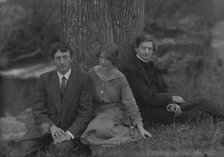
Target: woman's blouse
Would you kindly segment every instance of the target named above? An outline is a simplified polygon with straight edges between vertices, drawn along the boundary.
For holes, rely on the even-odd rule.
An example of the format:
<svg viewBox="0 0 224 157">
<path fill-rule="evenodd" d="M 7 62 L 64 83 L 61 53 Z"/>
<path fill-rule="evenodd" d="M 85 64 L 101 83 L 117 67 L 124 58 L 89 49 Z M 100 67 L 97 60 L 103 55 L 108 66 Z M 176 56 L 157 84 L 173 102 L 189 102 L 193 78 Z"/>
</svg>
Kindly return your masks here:
<svg viewBox="0 0 224 157">
<path fill-rule="evenodd" d="M 94 104 L 96 107 L 100 105 L 108 105 L 114 103 L 116 103 L 122 105 L 122 103 L 125 107 L 125 110 L 130 118 L 134 126 L 138 124 L 142 124 L 142 119 L 137 105 L 134 97 L 128 83 L 124 75 L 116 68 L 113 69 L 111 73 L 107 76 L 103 75 L 103 78 L 101 74 L 100 76 L 99 66 L 95 66 L 89 70 L 89 72 L 92 82 L 93 86 L 93 90 Z"/>
</svg>

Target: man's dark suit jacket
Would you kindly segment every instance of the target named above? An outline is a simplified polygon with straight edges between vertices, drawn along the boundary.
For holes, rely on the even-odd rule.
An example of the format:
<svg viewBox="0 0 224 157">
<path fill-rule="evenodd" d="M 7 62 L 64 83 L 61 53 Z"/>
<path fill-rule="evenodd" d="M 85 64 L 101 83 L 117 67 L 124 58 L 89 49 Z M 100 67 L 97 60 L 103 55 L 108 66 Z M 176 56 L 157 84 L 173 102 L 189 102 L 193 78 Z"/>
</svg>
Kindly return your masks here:
<svg viewBox="0 0 224 157">
<path fill-rule="evenodd" d="M 129 61 L 125 68 L 122 71 L 126 77 L 129 83 L 137 102 L 140 107 L 145 107 L 156 108 L 164 106 L 163 107 L 165 108 L 167 104 L 171 103 L 172 101 L 172 97 L 171 95 L 168 91 L 168 87 L 161 75 L 157 67 L 155 66 L 153 62 L 145 63 L 135 56 L 131 61 Z"/>
<path fill-rule="evenodd" d="M 38 131 L 39 129 L 39 135 L 37 132 L 32 134 L 33 138 L 40 136 L 41 137 L 46 130 L 48 130 L 50 126 L 55 125 L 65 131 L 69 131 L 76 137 L 74 138 L 79 138 L 86 127 L 92 118 L 93 113 L 92 94 L 90 78 L 85 74 L 82 73 L 77 70 L 72 69 L 70 76 L 67 82 L 66 89 L 65 87 L 63 102 L 61 99 L 60 87 L 58 75 L 56 70 L 42 74 L 38 80 L 37 85 L 36 97 L 33 104 L 32 109 L 34 120 Z"/>
<path fill-rule="evenodd" d="M 125 68 L 121 69 L 128 81 L 132 90 L 134 96 L 140 109 L 143 119 L 146 120 L 157 123 L 166 123 L 173 119 L 173 113 L 166 111 L 166 106 L 172 102 L 172 95 L 168 91 L 168 87 L 165 82 L 160 72 L 153 62 L 145 63 L 138 58 L 134 57 L 128 63 Z M 205 112 L 215 116 L 224 116 L 224 105 L 208 99 L 199 98 L 191 100 L 184 103 L 180 104 L 181 110 L 184 111 L 177 119 L 181 121 L 185 121 L 190 118 L 187 112 L 190 111 L 197 110 Z M 187 114 L 182 114 L 185 112 Z M 199 114 L 194 114 L 197 115 Z"/>
<path fill-rule="evenodd" d="M 132 90 L 134 96 L 141 112 L 141 114 L 143 118 L 143 120 L 149 120 L 150 122 L 157 123 L 166 123 L 173 119 L 173 113 L 169 112 L 167 112 L 166 107 L 168 104 L 172 103 L 172 97 L 171 93 L 168 92 L 168 87 L 161 75 L 160 71 L 158 69 L 154 64 L 153 62 L 145 63 L 138 58 L 134 56 L 128 63 L 125 67 L 121 69 L 128 81 Z"/>
</svg>

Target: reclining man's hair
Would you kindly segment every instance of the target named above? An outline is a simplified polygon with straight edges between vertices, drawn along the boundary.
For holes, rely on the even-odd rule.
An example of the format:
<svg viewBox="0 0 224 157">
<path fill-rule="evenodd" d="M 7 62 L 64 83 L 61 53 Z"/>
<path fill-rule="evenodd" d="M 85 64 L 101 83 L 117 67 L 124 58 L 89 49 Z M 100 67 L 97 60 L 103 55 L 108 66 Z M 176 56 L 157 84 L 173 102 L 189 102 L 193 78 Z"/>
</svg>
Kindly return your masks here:
<svg viewBox="0 0 224 157">
<path fill-rule="evenodd" d="M 153 43 L 153 50 L 154 52 L 158 50 L 156 49 L 158 49 L 156 44 L 155 41 L 154 37 L 149 34 L 145 33 L 144 33 L 140 35 L 136 38 L 135 43 L 135 48 L 138 48 L 139 46 L 142 42 L 146 42 L 149 41 Z"/>
</svg>

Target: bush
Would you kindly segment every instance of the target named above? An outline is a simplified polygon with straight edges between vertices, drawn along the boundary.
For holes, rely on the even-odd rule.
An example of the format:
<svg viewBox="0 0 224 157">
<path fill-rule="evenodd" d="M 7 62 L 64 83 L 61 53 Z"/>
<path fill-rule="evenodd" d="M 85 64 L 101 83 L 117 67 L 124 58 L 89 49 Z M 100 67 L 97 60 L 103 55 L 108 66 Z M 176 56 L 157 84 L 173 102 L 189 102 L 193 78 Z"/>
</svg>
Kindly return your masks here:
<svg viewBox="0 0 224 157">
<path fill-rule="evenodd" d="M 56 42 L 60 40 L 60 30 L 61 26 L 60 9 L 60 5 L 59 0 L 46 0 L 42 1 L 30 0 L 8 0 L 2 7 L 3 9 L 0 15 L 1 23 L 0 37 L 0 41 L 4 40 L 3 45 L 0 49 L 1 52 L 0 55 L 10 59 L 11 60 L 15 60 L 22 55 L 35 55 L 39 53 L 44 56 L 49 53 L 49 44 Z"/>
</svg>

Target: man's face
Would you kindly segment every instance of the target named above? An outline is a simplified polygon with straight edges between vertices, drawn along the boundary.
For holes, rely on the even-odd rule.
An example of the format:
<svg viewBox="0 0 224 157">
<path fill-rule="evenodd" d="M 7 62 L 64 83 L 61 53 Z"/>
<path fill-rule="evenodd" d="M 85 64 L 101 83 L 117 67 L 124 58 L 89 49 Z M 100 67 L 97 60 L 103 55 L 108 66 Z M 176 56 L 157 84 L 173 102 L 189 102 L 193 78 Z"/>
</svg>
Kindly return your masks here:
<svg viewBox="0 0 224 157">
<path fill-rule="evenodd" d="M 54 60 L 57 67 L 57 70 L 62 74 L 64 74 L 71 68 L 73 59 L 70 55 L 69 51 L 65 52 L 60 52 L 62 51 L 58 50 L 57 51 L 54 55 Z"/>
<path fill-rule="evenodd" d="M 140 58 L 146 61 L 150 61 L 152 60 L 153 50 L 153 43 L 149 41 L 145 41 L 147 42 L 141 42 L 139 46 L 140 47 L 138 47 L 135 49 L 137 53 Z"/>
</svg>

